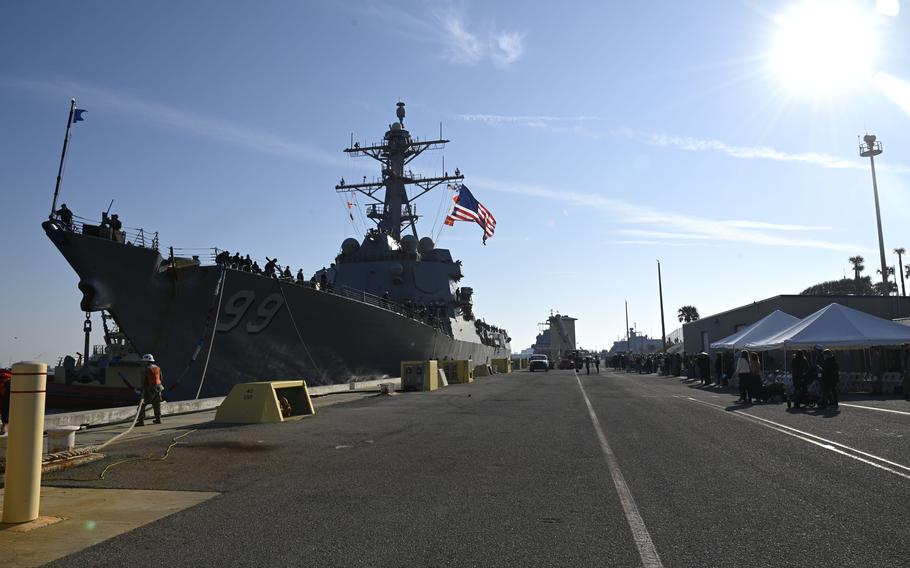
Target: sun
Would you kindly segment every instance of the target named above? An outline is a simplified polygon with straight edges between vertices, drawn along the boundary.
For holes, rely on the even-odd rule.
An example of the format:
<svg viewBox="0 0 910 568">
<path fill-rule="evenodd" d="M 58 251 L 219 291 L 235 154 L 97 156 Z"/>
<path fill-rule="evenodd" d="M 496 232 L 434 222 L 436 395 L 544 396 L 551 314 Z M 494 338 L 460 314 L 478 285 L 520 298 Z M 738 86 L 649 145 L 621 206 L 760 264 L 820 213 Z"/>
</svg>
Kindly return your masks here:
<svg viewBox="0 0 910 568">
<path fill-rule="evenodd" d="M 874 11 L 864 10 L 853 2 L 833 0 L 810 0 L 793 7 L 776 18 L 770 61 L 771 69 L 781 80 L 785 88 L 793 94 L 824 98 L 840 94 L 850 89 L 863 86 L 871 77 L 878 50 Z"/>
</svg>

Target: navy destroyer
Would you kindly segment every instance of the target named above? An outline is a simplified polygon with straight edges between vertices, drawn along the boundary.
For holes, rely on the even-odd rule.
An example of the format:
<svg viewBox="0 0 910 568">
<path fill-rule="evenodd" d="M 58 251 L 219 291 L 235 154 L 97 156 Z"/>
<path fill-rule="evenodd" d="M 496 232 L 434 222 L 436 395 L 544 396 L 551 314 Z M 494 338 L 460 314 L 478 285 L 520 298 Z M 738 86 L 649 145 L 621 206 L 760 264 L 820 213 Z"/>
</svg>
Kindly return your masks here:
<svg viewBox="0 0 910 568">
<path fill-rule="evenodd" d="M 381 163 L 381 177 L 374 182 L 336 185 L 337 192 L 356 192 L 371 199 L 365 215 L 376 224 L 361 239 L 345 239 L 332 265 L 305 281 L 257 273 L 226 255 L 211 263 L 206 258 L 159 252 L 157 234 L 125 232 L 119 221 L 104 217 L 100 223 L 82 222 L 56 210 L 57 192 L 50 218 L 42 224 L 47 235 L 78 275 L 84 312 L 106 311 L 139 353 L 153 353 L 168 381 L 168 398 L 174 400 L 224 395 L 237 383 L 255 380 L 300 377 L 312 384 L 341 383 L 361 377 L 397 376 L 401 360 L 472 359 L 476 366 L 511 355 L 508 332 L 474 317 L 472 288 L 458 285 L 463 277 L 462 266 L 447 249 L 436 248 L 431 237 L 419 238 L 414 200 L 442 185 L 458 184 L 463 178 L 460 171 L 435 177 L 416 175 L 404 168 L 425 150 L 443 147 L 449 140 L 420 141 L 404 128 L 405 104 L 397 103 L 397 117 L 378 144 L 353 144 L 343 151 L 352 156 L 367 156 Z M 68 129 L 76 109 L 73 101 Z"/>
</svg>

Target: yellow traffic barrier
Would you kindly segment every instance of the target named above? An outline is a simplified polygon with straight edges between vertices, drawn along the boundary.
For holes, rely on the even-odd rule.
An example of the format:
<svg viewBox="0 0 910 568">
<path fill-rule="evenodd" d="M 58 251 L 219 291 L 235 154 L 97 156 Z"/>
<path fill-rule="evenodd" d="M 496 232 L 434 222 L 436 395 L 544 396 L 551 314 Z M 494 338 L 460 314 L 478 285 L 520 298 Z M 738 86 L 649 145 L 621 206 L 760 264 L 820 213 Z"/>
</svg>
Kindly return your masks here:
<svg viewBox="0 0 910 568">
<path fill-rule="evenodd" d="M 315 411 L 305 381 L 301 380 L 281 380 L 277 381 L 251 382 L 235 385 L 216 411 L 215 422 L 238 423 L 242 424 L 283 422 L 288 418 L 314 415 Z"/>
<path fill-rule="evenodd" d="M 462 384 L 474 382 L 474 367 L 471 359 L 467 360 L 445 360 L 439 361 L 440 367 L 444 370 L 449 383 L 452 384 L 460 383 Z"/>
<path fill-rule="evenodd" d="M 498 358 L 491 360 L 492 365 L 496 372 L 501 373 L 512 373 L 512 364 L 511 359 L 507 358 Z"/>
<path fill-rule="evenodd" d="M 430 391 L 437 390 L 440 386 L 438 367 L 438 363 L 435 359 L 428 361 L 405 361 L 401 362 L 401 384 L 402 390 L 409 391 Z"/>
<path fill-rule="evenodd" d="M 487 364 L 482 364 L 480 365 L 475 365 L 474 368 L 474 373 L 473 373 L 475 377 L 484 377 L 493 375 L 493 370 L 491 366 Z"/>
<path fill-rule="evenodd" d="M 7 449 L 3 517 L 3 523 L 25 523 L 37 519 L 39 515 L 46 387 L 47 364 L 38 362 L 21 362 L 13 365 L 10 389 L 10 419 Z"/>
</svg>

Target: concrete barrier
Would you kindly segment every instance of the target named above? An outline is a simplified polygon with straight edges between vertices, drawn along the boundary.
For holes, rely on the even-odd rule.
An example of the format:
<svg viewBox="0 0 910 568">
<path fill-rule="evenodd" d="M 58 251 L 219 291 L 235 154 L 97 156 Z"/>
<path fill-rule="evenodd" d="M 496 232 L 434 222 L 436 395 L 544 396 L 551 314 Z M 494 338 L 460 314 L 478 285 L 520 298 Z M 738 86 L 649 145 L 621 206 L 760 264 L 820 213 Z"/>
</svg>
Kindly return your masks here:
<svg viewBox="0 0 910 568">
<path fill-rule="evenodd" d="M 474 377 L 482 377 L 491 376 L 493 373 L 493 368 L 489 365 L 476 365 L 474 368 Z"/>
<path fill-rule="evenodd" d="M 401 382 L 402 390 L 409 391 L 430 391 L 437 390 L 440 385 L 437 360 L 431 360 L 429 361 L 405 361 L 401 362 Z"/>
<path fill-rule="evenodd" d="M 492 359 L 491 363 L 494 370 L 499 373 L 512 373 L 512 363 L 511 359 L 507 358 L 498 358 L 496 359 Z"/>
<path fill-rule="evenodd" d="M 315 414 L 305 380 L 286 380 L 278 381 L 253 382 L 235 385 L 216 411 L 215 422 L 246 424 L 284 422 L 285 419 L 297 416 L 306 416 Z"/>
<path fill-rule="evenodd" d="M 439 366 L 444 370 L 449 383 L 454 384 L 459 384 L 472 383 L 474 379 L 474 368 L 472 360 L 442 360 L 438 362 Z"/>
</svg>

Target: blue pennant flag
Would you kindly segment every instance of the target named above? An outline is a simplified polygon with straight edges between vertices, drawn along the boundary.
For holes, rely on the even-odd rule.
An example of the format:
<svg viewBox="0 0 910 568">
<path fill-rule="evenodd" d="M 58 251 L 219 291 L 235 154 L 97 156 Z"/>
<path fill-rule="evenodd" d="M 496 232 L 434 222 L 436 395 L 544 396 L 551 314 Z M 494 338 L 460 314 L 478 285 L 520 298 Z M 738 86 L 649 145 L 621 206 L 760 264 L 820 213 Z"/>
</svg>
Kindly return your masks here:
<svg viewBox="0 0 910 568">
<path fill-rule="evenodd" d="M 87 112 L 86 109 L 78 109 L 78 108 L 74 110 L 73 120 L 72 122 L 74 123 L 85 120 L 83 117 L 83 113 Z"/>
</svg>

